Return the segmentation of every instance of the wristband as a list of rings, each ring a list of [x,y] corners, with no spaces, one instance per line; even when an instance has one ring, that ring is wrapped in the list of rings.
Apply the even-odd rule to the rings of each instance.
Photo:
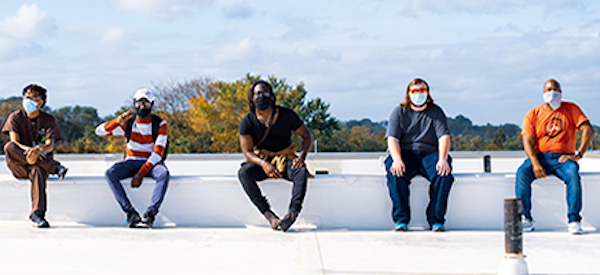
[[[583,158],[583,154],[581,152],[577,151],[576,152],[574,156],[576,157]]]

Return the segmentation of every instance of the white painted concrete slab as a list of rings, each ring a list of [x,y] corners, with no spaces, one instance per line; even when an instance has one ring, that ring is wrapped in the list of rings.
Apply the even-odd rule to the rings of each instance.
[[[443,233],[434,233],[427,231],[393,232],[388,230],[366,231],[296,229],[287,233],[273,231],[265,227],[233,228],[159,228],[153,230],[88,226],[71,223],[55,223],[51,229],[37,229],[25,222],[0,222],[0,274],[87,274],[91,275],[122,274],[377,274],[496,274],[503,258],[504,248],[503,231],[450,231]],[[530,274],[600,274],[600,234],[592,231],[578,237],[563,232],[546,231],[524,234],[524,250]]]
[[[451,192],[447,220],[448,233],[433,233],[425,230],[424,210],[427,203],[427,182],[417,177],[411,188],[413,215],[409,233],[392,232],[389,214],[391,207],[381,165],[383,154],[320,154],[309,159],[311,169],[331,172],[310,180],[305,206],[298,222],[289,233],[271,231],[240,188],[235,174],[241,160],[241,155],[172,155],[168,161],[173,180],[154,230],[124,228],[124,218],[102,176],[105,169],[119,160],[121,156],[93,155],[57,156],[71,169],[65,181],[50,180],[48,189],[50,229],[34,229],[26,219],[29,208],[29,182],[13,179],[0,159],[0,274],[299,274],[496,274],[503,258],[504,246],[502,227],[502,198],[513,196],[514,172],[525,156],[521,153],[492,154],[492,173],[483,173],[482,153],[455,153],[455,172],[457,180]],[[573,236],[566,233],[564,187],[561,182],[552,177],[534,183],[534,215],[541,230],[524,235],[524,250],[530,274],[600,274],[600,201],[597,196],[600,192],[600,159],[591,157],[581,162],[584,186],[584,236]],[[283,214],[289,201],[290,184],[285,181],[268,180],[261,185],[276,211]],[[147,204],[154,182],[146,180],[141,190],[128,190],[135,205],[142,209]]]

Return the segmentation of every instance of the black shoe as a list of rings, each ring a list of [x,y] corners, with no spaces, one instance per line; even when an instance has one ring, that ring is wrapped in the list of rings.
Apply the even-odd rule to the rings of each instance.
[[[270,210],[268,210],[264,213],[263,214],[264,216],[268,221],[270,225],[273,230],[277,230],[280,229],[281,223],[280,219],[279,218],[275,213]]]
[[[59,180],[63,180],[68,170],[68,168],[62,165],[59,165],[57,168],[57,173]]]
[[[152,228],[154,223],[157,212],[153,211],[154,210],[149,210],[143,214],[142,220],[141,222],[146,226],[150,228]]]
[[[137,211],[132,209],[127,212],[127,219],[126,221],[130,228],[132,228],[137,227],[138,223],[142,222],[141,221],[141,219]]]
[[[31,219],[36,225],[39,228],[49,228],[50,226],[48,222],[45,218],[45,213],[39,210],[37,210],[32,214]]]
[[[290,212],[286,214],[281,221],[281,230],[285,232],[288,230],[295,221],[297,218],[299,214],[298,212]]]

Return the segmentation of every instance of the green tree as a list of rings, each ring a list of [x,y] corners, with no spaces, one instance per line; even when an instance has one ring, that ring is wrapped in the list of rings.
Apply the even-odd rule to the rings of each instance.
[[[495,134],[494,135],[493,143],[495,147],[495,150],[504,150],[505,148],[505,143],[507,142],[507,138],[503,128],[501,127],[497,129]]]
[[[21,105],[22,97],[11,97],[9,98],[0,100],[0,127],[3,127],[9,115],[13,112],[19,109]],[[0,133],[0,152],[4,155],[4,146],[9,140],[8,135]]]

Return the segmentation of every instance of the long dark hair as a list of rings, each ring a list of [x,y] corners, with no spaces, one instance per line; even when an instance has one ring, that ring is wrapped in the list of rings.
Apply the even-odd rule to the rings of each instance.
[[[415,78],[408,84],[406,90],[406,94],[403,102],[400,103],[401,106],[405,108],[405,110],[409,110],[410,106],[410,87],[414,85],[420,84],[422,83],[426,85],[428,93],[426,102],[430,105],[434,103],[434,102],[430,94],[430,88],[426,81],[420,78]]]
[[[276,100],[276,96],[273,90],[272,85],[268,82],[263,80],[259,80],[255,82],[254,82],[250,89],[248,93],[248,97],[249,111],[252,113],[256,112],[255,111],[255,107],[253,102],[253,98],[254,92],[255,87],[261,84],[266,86],[268,89],[270,93],[271,97],[271,107],[274,108],[275,106]]]

